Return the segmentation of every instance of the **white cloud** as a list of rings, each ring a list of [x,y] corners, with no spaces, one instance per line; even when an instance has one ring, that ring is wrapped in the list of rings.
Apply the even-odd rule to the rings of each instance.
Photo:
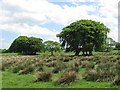
[[[26,24],[11,24],[7,25],[9,24],[3,24],[5,25],[0,25],[2,31],[3,30],[9,32],[9,31],[17,33],[21,35],[25,35],[30,36],[37,35],[38,36],[39,34],[39,37],[44,35],[44,36],[48,37],[47,39],[49,39],[49,36],[50,38],[51,36],[50,40],[51,39],[58,40],[55,38],[56,34],[60,33],[59,32],[54,30],[50,30],[46,28],[37,26],[38,25],[34,26],[30,26]]]
[[[66,2],[70,2],[74,4],[74,6],[70,6],[66,5],[62,6],[52,3],[48,0],[2,0],[0,6],[1,7],[0,10],[0,30],[4,30],[9,32],[13,32],[17,33],[21,35],[35,36],[44,37],[44,39],[58,40],[56,37],[56,34],[60,32],[52,29],[52,30],[46,27],[41,26],[49,22],[51,22],[59,24],[64,26],[68,25],[74,21],[82,19],[91,19],[102,22],[111,30],[109,36],[117,40],[118,30],[118,19],[117,21],[118,13],[118,1],[120,0],[66,0]],[[78,2],[94,2],[97,4],[85,4],[79,5]],[[60,2],[65,2],[64,0]],[[50,0],[53,1],[55,0]]]

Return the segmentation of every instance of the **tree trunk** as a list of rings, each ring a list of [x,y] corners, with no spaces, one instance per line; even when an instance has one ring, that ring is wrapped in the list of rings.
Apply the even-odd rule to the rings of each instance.
[[[80,49],[76,49],[75,54],[75,56],[78,56],[80,52]]]
[[[90,52],[89,50],[89,54],[90,56],[93,55],[91,50]]]
[[[88,55],[87,52],[87,50],[85,55],[87,56]]]
[[[83,51],[82,50],[83,54],[81,55],[85,56],[85,52]]]

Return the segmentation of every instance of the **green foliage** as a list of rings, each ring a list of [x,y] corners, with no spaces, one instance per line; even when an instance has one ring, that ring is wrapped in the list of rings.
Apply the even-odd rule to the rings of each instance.
[[[0,49],[0,53],[8,53],[9,51],[10,50],[4,49]]]
[[[65,27],[61,33],[56,36],[59,37],[60,41],[61,42],[63,47],[70,48],[70,50],[77,52],[75,54],[75,55],[79,55],[79,52],[82,51],[83,51],[83,53],[84,55],[86,51],[86,56],[88,51],[90,56],[92,54],[93,46],[95,50],[100,50],[100,49],[105,42],[106,42],[107,34],[109,31],[109,29],[102,23],[90,20],[81,20],[74,22],[68,26]]]
[[[12,66],[12,68],[11,69],[13,73],[18,73],[22,68],[23,67],[19,65],[17,66]]]
[[[57,42],[52,41],[48,40],[49,41],[44,42],[44,51],[48,51],[52,53],[50,54],[53,55],[54,50],[55,52],[60,51],[60,44]]]
[[[115,49],[120,50],[120,43],[118,42],[116,42]]]
[[[9,49],[10,52],[15,52],[25,54],[36,54],[36,52],[41,51],[43,47],[42,40],[43,39],[33,37],[21,36],[20,36],[14,40]]]
[[[115,45],[116,45],[116,43],[113,39],[109,37],[109,38],[106,39],[106,45],[105,43],[103,47],[105,47],[100,50],[101,51],[112,51],[113,50]]]

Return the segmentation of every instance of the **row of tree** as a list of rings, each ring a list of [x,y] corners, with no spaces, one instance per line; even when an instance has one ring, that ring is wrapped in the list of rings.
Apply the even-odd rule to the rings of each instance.
[[[68,26],[64,27],[62,32],[59,34],[57,34],[57,38],[58,36],[60,40],[60,43],[52,41],[48,41],[44,42],[43,41],[41,38],[29,37],[25,36],[21,36],[15,39],[11,45],[9,49],[10,52],[16,52],[26,54],[36,54],[36,52],[46,51],[50,51],[53,56],[53,54],[54,51],[60,51],[62,47],[62,49],[64,49],[69,52],[70,51],[74,51],[75,53],[75,55],[79,55],[80,51],[84,52],[83,53],[83,55],[92,55],[92,52],[93,50],[98,51],[107,51],[115,45],[117,49],[120,49],[120,43],[116,43],[112,38],[108,38],[107,35],[109,32],[109,28],[108,28],[102,23],[96,21],[90,20],[80,20],[72,23]]]
[[[41,38],[31,37],[24,36],[20,36],[14,40],[9,49],[9,52],[12,52],[24,54],[36,54],[36,52],[44,52],[48,51],[51,52],[52,56],[53,55],[53,51],[59,51],[60,49],[60,44],[57,42],[51,41],[47,41],[43,43],[43,40]]]

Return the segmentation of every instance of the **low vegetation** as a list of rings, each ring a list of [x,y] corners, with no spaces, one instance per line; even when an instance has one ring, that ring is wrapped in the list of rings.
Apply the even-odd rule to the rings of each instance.
[[[22,55],[18,56],[3,56],[2,59],[2,68],[3,74],[9,72],[8,74],[13,73],[18,76],[21,77],[22,77],[25,75],[31,75],[31,77],[30,82],[37,83],[43,83],[38,87],[42,87],[41,85],[44,85],[44,83],[51,83],[53,85],[49,87],[81,87],[81,83],[84,82],[88,83],[86,82],[94,83],[97,85],[98,81],[100,83],[104,83],[105,82],[109,84],[107,86],[108,88],[113,87],[119,87],[120,83],[120,57],[117,55],[120,54],[116,52],[113,52],[109,53],[105,53],[103,57],[103,53],[95,53],[95,55],[93,56],[70,56],[66,54],[67,55],[53,55],[55,56],[47,55],[41,55],[31,56],[27,55],[27,56]],[[10,87],[7,85],[9,82],[10,78],[6,78],[9,80],[5,81],[5,79],[6,76],[3,76],[3,87]],[[113,53],[115,53],[114,55],[110,55]],[[87,85],[86,83],[86,87],[90,87]],[[23,81],[25,82],[27,78]],[[19,78],[14,77],[17,79]],[[93,86],[96,87],[98,87],[97,86]],[[98,85],[99,88],[99,83]]]

